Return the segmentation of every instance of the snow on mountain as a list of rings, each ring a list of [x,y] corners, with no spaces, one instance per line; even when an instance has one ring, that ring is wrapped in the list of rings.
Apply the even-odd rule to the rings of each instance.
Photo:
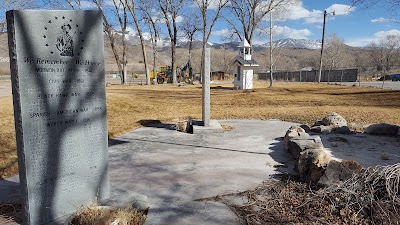
[[[275,41],[273,41],[273,45],[274,47],[283,48],[288,48],[307,49],[317,49],[321,48],[321,42],[313,40],[299,39],[293,39],[289,38],[287,39],[283,39]],[[261,47],[265,47],[269,48],[269,43],[267,43],[260,46]]]
[[[279,48],[286,48],[307,49],[317,49],[321,48],[321,42],[319,41],[303,39],[294,39],[288,38],[286,39],[277,40],[273,42],[273,46]],[[217,48],[227,48],[236,49],[240,42],[217,43],[213,43],[209,42],[207,44],[208,47]],[[139,37],[135,33],[129,32],[126,34],[127,42],[132,45],[139,45],[140,43]],[[162,49],[166,48],[170,46],[170,42],[169,38],[165,37],[158,41],[158,46]],[[182,39],[178,39],[177,44],[177,48],[189,48],[189,41],[183,37]],[[202,44],[202,40],[193,40],[192,45],[193,49],[201,48]],[[253,47],[255,49],[269,48],[269,42],[263,44],[254,44]],[[150,41],[150,37],[145,36],[145,41],[146,45],[151,45]]]

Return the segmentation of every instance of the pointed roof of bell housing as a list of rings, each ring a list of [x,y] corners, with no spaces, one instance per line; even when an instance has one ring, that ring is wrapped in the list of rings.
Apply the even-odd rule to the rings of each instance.
[[[245,37],[242,42],[238,47],[251,47],[247,40],[246,39]]]

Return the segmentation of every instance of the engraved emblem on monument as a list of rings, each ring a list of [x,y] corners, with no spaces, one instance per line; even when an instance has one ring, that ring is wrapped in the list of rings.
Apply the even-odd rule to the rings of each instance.
[[[61,17],[55,16],[54,19],[48,20],[46,24],[48,24],[44,28],[45,33],[43,36],[44,42],[45,40],[45,45],[49,50],[51,54],[56,54],[54,53],[59,52],[60,56],[73,57],[75,54],[80,57],[80,52],[83,48],[84,39],[78,39],[84,33],[79,30],[80,26],[71,19],[64,16]],[[53,32],[58,29],[59,30],[59,34],[55,40],[51,40],[47,34],[47,32]]]

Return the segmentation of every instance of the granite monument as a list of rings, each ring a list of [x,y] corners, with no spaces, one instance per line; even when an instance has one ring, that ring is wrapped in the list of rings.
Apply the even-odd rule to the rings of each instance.
[[[24,224],[48,224],[68,215],[81,207],[109,197],[110,191],[108,173],[108,153],[106,100],[103,47],[103,21],[101,12],[92,10],[69,11],[14,10],[7,12],[8,34],[15,123],[19,169],[20,185]]]

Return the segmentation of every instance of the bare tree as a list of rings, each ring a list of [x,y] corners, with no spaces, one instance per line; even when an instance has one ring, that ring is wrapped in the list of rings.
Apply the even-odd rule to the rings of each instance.
[[[371,63],[375,66],[378,71],[382,70],[384,62],[383,64],[384,53],[383,50],[377,43],[373,42],[369,44],[368,45],[367,47],[370,51],[370,55]]]
[[[327,44],[325,60],[324,65],[328,66],[331,69],[336,69],[345,66],[346,62],[345,52],[344,45],[344,40],[338,36],[337,35],[336,33],[331,33],[327,39]]]
[[[194,0],[197,6],[200,11],[202,18],[202,29],[203,33],[202,48],[202,74],[204,75],[205,71],[204,70],[204,57],[205,49],[213,28],[223,8],[227,5],[228,1],[229,0]]]
[[[135,0],[131,0],[129,5],[128,0],[125,0],[125,4],[129,10],[130,13],[133,19],[137,29],[141,44],[143,59],[144,64],[145,68],[146,78],[146,84],[149,85],[150,85],[150,76],[147,63],[147,59],[145,42],[140,24],[139,23],[138,17],[136,11],[137,6],[136,5]]]
[[[251,44],[254,35],[256,30],[259,26],[262,21],[264,21],[264,17],[270,12],[275,9],[279,9],[283,8],[289,4],[293,4],[299,0],[271,0],[267,1],[261,0],[230,0],[231,4],[227,7],[235,18],[239,23],[229,17],[226,19],[229,24],[231,29],[233,33],[237,34],[240,40],[244,38]]]
[[[5,11],[12,10],[25,9],[32,8],[36,7],[36,1],[34,0],[0,0],[0,9],[2,9]],[[6,23],[5,12],[4,14],[0,14],[0,35],[5,32],[7,21]]]
[[[183,6],[184,2],[184,0],[158,0],[160,10],[161,10],[168,32],[170,38],[171,46],[171,64],[172,70],[173,84],[177,83],[177,77],[175,67],[176,59],[175,61],[176,55],[175,57],[176,52],[177,36],[178,31],[177,28],[177,18],[178,20],[179,13]]]
[[[123,85],[126,81],[127,75],[127,60],[126,51],[127,47],[126,42],[126,31],[128,20],[127,18],[128,8],[127,0],[112,0],[114,5],[115,11],[117,15],[121,30],[122,50],[122,59],[120,63],[122,67],[121,80],[123,80]]]
[[[371,63],[375,65],[377,70],[379,71],[384,70],[384,71],[389,70],[395,65],[398,60],[398,57],[400,53],[400,36],[390,35],[389,35],[385,37],[381,39],[380,39],[378,43],[373,42],[368,45],[369,50],[370,48]]]
[[[125,70],[126,64],[126,45],[122,48],[123,54],[123,60],[120,60],[120,54],[116,46],[117,34],[117,33],[113,28],[108,19],[105,15],[103,8],[103,1],[101,0],[93,0],[94,3],[97,7],[102,13],[103,17],[103,23],[105,31],[106,34],[109,39],[111,48],[119,71],[121,75],[120,79],[122,84],[125,84],[126,80],[126,75],[125,77],[126,68]],[[118,12],[119,13],[118,7],[116,0],[113,0],[114,5]],[[125,33],[123,32],[121,38],[122,36],[123,44],[125,41]],[[122,19],[118,16],[121,22],[123,23]],[[125,13],[126,15],[126,11],[125,9]],[[126,31],[126,27],[125,25],[125,29]]]
[[[384,57],[385,69],[387,70],[391,70],[392,68],[398,60],[399,53],[400,47],[400,36],[392,35],[388,35],[380,41],[381,47],[384,51]]]
[[[51,8],[60,8],[67,9],[78,10],[82,8],[82,1],[80,0],[43,0],[43,3],[47,6]]]
[[[200,20],[200,16],[196,13],[192,11],[187,12],[189,13],[185,17],[185,19],[180,27],[183,31],[184,35],[189,41],[188,51],[189,57],[187,64],[186,64],[189,70],[189,78],[193,81],[192,60],[193,39],[195,38],[195,34],[199,31],[202,30],[200,25],[201,21]]]
[[[156,86],[157,82],[157,77],[156,72],[157,68],[156,67],[157,57],[157,53],[158,49],[157,48],[159,36],[159,28],[157,24],[158,23],[160,19],[152,13],[155,8],[154,4],[154,1],[140,0],[140,2],[139,7],[143,14],[143,18],[149,29],[149,34],[150,32],[152,46],[153,54],[153,67],[154,83]]]

